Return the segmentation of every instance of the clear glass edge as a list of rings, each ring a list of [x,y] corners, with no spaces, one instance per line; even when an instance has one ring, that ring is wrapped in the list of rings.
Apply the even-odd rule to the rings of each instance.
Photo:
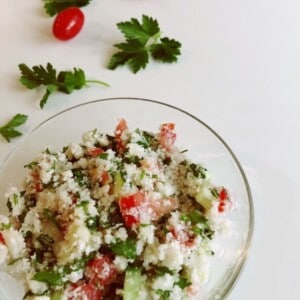
[[[156,104],[168,107],[176,110],[187,115],[195,120],[204,126],[214,135],[219,139],[224,146],[229,152],[237,166],[242,176],[245,185],[248,198],[249,210],[249,229],[245,245],[246,246],[246,250],[243,256],[241,257],[233,275],[228,282],[224,287],[222,293],[222,300],[227,298],[240,277],[245,267],[248,258],[252,243],[253,238],[254,226],[254,207],[252,195],[249,183],[245,173],[241,164],[231,148],[229,146],[218,133],[203,121],[198,118],[192,114],[182,109],[167,103],[156,100],[144,98],[132,97],[112,97],[110,98],[106,98],[94,100],[89,101],[72,106],[57,113],[51,116],[39,124],[34,128],[26,134],[21,139],[3,161],[0,166],[0,171],[18,148],[20,146],[26,141],[27,137],[40,128],[49,122],[56,117],[68,111],[84,106],[99,102],[112,101],[120,101],[125,100],[138,101],[142,101]]]

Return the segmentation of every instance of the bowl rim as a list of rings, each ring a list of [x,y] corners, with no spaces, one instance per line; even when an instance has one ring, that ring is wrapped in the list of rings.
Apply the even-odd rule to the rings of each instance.
[[[208,129],[223,145],[227,150],[236,164],[244,182],[246,190],[249,208],[249,226],[245,243],[245,248],[243,254],[239,260],[239,262],[235,268],[234,272],[226,284],[222,291],[223,293],[222,298],[226,299],[239,279],[244,269],[248,259],[253,240],[254,228],[254,208],[253,199],[249,183],[247,177],[243,168],[237,157],[229,146],[225,141],[213,128],[197,117],[183,109],[168,103],[152,99],[137,97],[107,97],[109,98],[104,98],[88,101],[71,106],[56,113],[47,118],[36,126],[22,137],[21,139],[4,159],[0,165],[0,172],[10,158],[21,145],[26,141],[28,137],[40,128],[57,117],[69,111],[85,106],[91,105],[95,103],[113,101],[122,101],[126,100],[150,103],[167,107],[178,111],[192,118]]]

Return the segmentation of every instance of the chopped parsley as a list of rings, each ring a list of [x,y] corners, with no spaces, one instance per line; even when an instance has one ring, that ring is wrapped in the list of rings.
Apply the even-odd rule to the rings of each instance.
[[[126,258],[130,259],[134,259],[137,257],[136,240],[132,239],[133,238],[128,238],[128,239],[124,241],[120,240],[115,243],[110,245],[111,250],[117,255],[126,257]]]

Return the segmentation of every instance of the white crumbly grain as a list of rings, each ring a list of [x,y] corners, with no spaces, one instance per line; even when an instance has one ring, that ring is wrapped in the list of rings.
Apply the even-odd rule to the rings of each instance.
[[[10,259],[15,260],[15,259],[23,257],[26,253],[26,247],[24,239],[20,232],[14,229],[11,228],[7,230],[4,230],[1,232],[3,237],[5,241],[5,244],[7,247]]]
[[[12,213],[11,211],[12,216],[19,216],[22,212],[24,209],[24,199],[21,195],[18,189],[18,188],[12,186],[10,187],[9,187],[5,195],[5,196],[11,204],[12,209]]]
[[[128,260],[123,256],[119,256],[117,254],[113,262],[119,272],[121,272],[125,271],[128,265]]]
[[[172,290],[175,282],[175,277],[167,273],[162,276],[157,277],[153,282],[152,284],[152,288],[155,290],[160,290],[158,289],[165,290]]]
[[[160,244],[158,248],[158,256],[163,266],[165,266],[171,270],[179,270],[181,267],[183,263],[184,259],[180,246],[179,242],[176,240],[171,243],[161,244]]]

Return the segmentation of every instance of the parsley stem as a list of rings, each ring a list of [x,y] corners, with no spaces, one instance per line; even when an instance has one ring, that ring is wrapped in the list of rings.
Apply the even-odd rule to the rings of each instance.
[[[151,46],[157,43],[157,42],[161,36],[161,32],[160,31],[158,32],[154,35],[149,38],[145,46],[146,49],[150,50]]]
[[[94,83],[103,85],[107,87],[109,87],[111,86],[107,83],[102,81],[96,80],[86,80],[86,83]]]

